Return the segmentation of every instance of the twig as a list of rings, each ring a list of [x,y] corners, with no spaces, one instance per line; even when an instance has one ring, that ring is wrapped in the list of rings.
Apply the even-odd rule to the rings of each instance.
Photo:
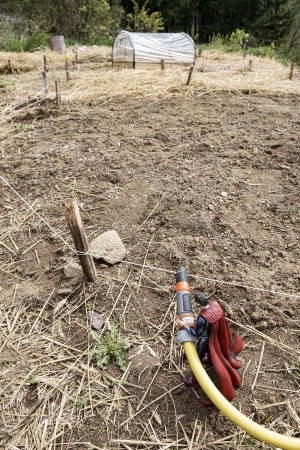
[[[251,360],[249,360],[243,372],[242,377],[241,387],[243,387],[244,382],[244,378],[247,370],[251,362]]]
[[[140,230],[142,227],[147,221],[155,211],[162,201],[165,195],[165,193],[164,193],[161,198],[153,209],[148,216],[144,221],[136,230],[136,232]]]
[[[180,384],[174,387],[170,390],[166,392],[160,396],[155,399],[143,408],[134,414],[134,415],[127,419],[118,426],[120,426],[124,425],[126,423],[146,409],[154,403],[156,402],[167,395],[168,393],[173,391],[183,385],[183,383],[180,383]]]
[[[257,380],[261,364],[264,352],[265,344],[265,342],[263,342],[262,347],[260,358],[258,365],[257,370],[255,377],[255,378],[251,387],[252,392],[254,388]]]
[[[158,373],[164,363],[166,359],[166,357],[164,360],[159,366],[157,370],[152,378],[152,379],[147,389],[139,403],[137,407],[137,411],[138,411],[140,407],[148,393]]]
[[[287,350],[292,354],[296,353],[300,355],[300,351],[286,345],[274,339],[263,333],[251,326],[245,325],[243,325],[228,318],[227,317],[227,321],[236,325],[237,326],[247,330],[265,339],[269,343],[274,346],[278,348],[281,348]]]
[[[118,439],[112,439],[111,442],[114,443],[119,443],[124,444],[122,443],[135,445],[139,445],[162,446],[168,446],[163,448],[165,449],[169,448],[169,446],[176,445],[176,443],[174,442],[169,441],[164,442],[160,441],[159,442],[147,441],[134,440]],[[186,447],[186,445],[184,444],[178,444],[178,446],[182,447]]]
[[[34,250],[35,252],[36,259],[39,265],[41,265],[41,264],[38,254],[37,250],[36,249]]]
[[[195,421],[195,422],[193,430],[192,436],[189,447],[189,450],[192,450],[193,446],[194,439],[197,426],[197,424],[198,416]]]
[[[22,255],[26,254],[27,252],[37,245],[43,240],[41,238],[40,240],[33,244],[28,248],[24,251],[23,250]]]
[[[143,264],[141,271],[141,272],[138,285],[136,293],[138,293],[140,288],[142,276],[143,276],[144,266],[145,268],[146,261],[150,246],[151,246],[151,243],[154,236],[154,234],[153,234],[149,242],[148,247],[146,251],[146,252]]]

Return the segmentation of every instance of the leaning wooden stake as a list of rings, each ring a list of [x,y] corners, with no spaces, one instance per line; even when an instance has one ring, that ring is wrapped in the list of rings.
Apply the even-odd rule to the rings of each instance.
[[[165,69],[165,61],[163,60],[161,60],[161,70],[164,71]]]
[[[71,78],[70,77],[69,63],[67,62],[65,62],[66,77],[67,81],[70,81]]]
[[[55,80],[56,96],[57,104],[58,108],[60,108],[62,104],[61,95],[60,87],[60,83],[58,79],[56,82]]]
[[[187,81],[186,86],[189,86],[191,81],[192,75],[194,70],[194,66],[191,66],[189,72],[188,78]]]
[[[68,223],[73,239],[78,255],[82,268],[85,277],[88,282],[95,282],[97,278],[97,274],[93,258],[90,254],[85,254],[89,252],[89,246],[80,214],[78,206],[75,200],[68,200],[63,203],[63,207],[64,213],[67,219]]]
[[[10,73],[14,74],[14,70],[10,60],[8,60],[8,66]]]
[[[48,93],[48,84],[46,71],[43,71],[42,73],[44,85],[44,89],[45,93],[49,94]]]
[[[43,56],[44,66],[44,71],[47,72],[48,70],[47,66],[47,62],[46,55]]]
[[[294,60],[291,61],[290,70],[289,78],[291,81],[293,77],[294,65]]]

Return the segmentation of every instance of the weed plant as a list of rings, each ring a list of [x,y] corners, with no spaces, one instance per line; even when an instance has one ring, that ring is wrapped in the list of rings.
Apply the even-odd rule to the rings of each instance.
[[[204,49],[214,49],[226,52],[226,53],[237,52],[254,56],[269,58],[273,58],[285,65],[289,65],[292,59],[296,61],[296,63],[300,64],[300,50],[294,49],[290,50],[286,44],[282,44],[278,46],[273,43],[267,46],[261,45],[255,45],[255,40],[247,33],[243,30],[238,29],[230,35],[223,36],[219,34],[213,34],[208,44],[199,45],[198,47]]]
[[[120,341],[118,335],[118,328],[117,324],[112,323],[111,330],[107,332],[105,337],[102,337],[94,331],[90,329],[90,334],[94,342],[95,348],[88,353],[89,354],[96,357],[96,363],[98,368],[102,368],[102,367],[107,365],[112,357],[121,370],[125,371],[127,367],[126,359],[124,353],[124,352],[130,348],[133,344],[128,341]]]

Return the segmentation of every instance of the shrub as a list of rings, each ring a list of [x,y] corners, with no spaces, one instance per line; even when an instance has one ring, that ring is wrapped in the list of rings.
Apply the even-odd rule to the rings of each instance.
[[[39,32],[30,36],[23,40],[12,38],[8,39],[6,43],[6,50],[14,52],[32,52],[36,50],[40,49],[44,47],[48,47],[48,41],[49,35],[43,32]]]

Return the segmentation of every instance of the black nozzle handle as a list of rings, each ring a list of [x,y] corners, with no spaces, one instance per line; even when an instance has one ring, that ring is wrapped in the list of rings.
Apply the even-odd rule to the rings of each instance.
[[[186,271],[186,270],[183,266],[179,266],[176,271],[176,283],[181,282],[188,282],[188,277]]]

